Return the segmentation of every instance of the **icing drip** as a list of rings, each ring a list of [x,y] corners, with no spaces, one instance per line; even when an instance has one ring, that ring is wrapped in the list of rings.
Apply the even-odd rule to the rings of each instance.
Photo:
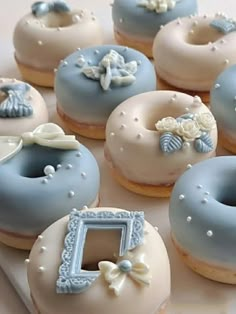
[[[210,26],[214,27],[216,29],[220,32],[224,33],[225,34],[235,31],[236,31],[236,21],[232,19],[223,18],[219,18],[214,20],[210,23]]]
[[[101,86],[106,92],[110,87],[111,85],[116,86],[125,86],[130,85],[137,79],[134,75],[137,71],[137,61],[132,61],[126,64],[123,57],[119,53],[114,50],[110,50],[110,52],[106,55],[103,58],[99,63],[98,66],[88,66],[83,69],[82,72],[87,78],[100,81]]]
[[[28,102],[25,97],[25,93],[29,91],[30,87],[29,85],[24,83],[22,83],[18,84],[6,85],[0,88],[0,91],[8,96],[0,105],[0,117],[5,118],[14,118],[25,117],[29,116],[33,114],[33,108]]]
[[[146,286],[150,285],[151,281],[151,277],[149,267],[144,261],[144,256],[140,254],[136,256],[129,251],[126,256],[116,264],[108,261],[103,261],[98,264],[101,273],[109,284],[109,289],[113,290],[115,295],[119,296],[124,285],[126,280],[128,277],[137,283],[141,285],[146,285]]]
[[[38,17],[48,14],[49,12],[62,13],[69,12],[70,10],[69,6],[65,3],[67,2],[62,1],[58,0],[60,1],[45,2],[41,1],[36,2],[31,6],[32,14]]]
[[[177,3],[181,1],[182,0],[141,0],[138,4],[138,6],[144,7],[148,10],[150,11],[154,11],[157,13],[163,13],[168,11],[174,9]]]
[[[172,117],[166,117],[159,121],[155,125],[157,130],[161,133],[160,140],[160,149],[165,153],[173,153],[185,147],[189,147],[189,142],[193,142],[193,146],[195,150],[199,153],[207,153],[213,150],[214,146],[209,132],[216,127],[216,123],[214,118],[211,113],[207,113],[193,114],[189,113],[181,116],[176,119]]]

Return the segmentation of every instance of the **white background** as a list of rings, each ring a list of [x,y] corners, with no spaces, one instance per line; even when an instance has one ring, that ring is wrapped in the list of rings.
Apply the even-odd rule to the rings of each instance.
[[[93,151],[99,162],[101,170],[101,205],[117,207],[129,209],[143,209],[146,213],[146,217],[153,225],[157,225],[167,247],[171,261],[172,273],[172,292],[171,303],[167,314],[236,314],[236,287],[225,285],[209,281],[195,274],[185,267],[179,259],[171,243],[169,234],[168,209],[168,202],[165,200],[147,198],[135,195],[125,190],[116,184],[110,176],[105,163],[103,159],[102,142],[96,141],[81,139],[79,140],[86,145]],[[30,310],[32,308],[30,300],[26,276],[26,270],[23,261],[28,256],[28,252],[20,252],[0,245],[0,264],[12,282],[12,286],[0,268],[0,314],[26,314],[28,311],[15,292],[15,288]],[[29,11],[32,1],[28,0],[0,0],[0,76],[4,77],[21,78],[15,64],[13,56],[14,50],[12,44],[12,34],[17,20]],[[67,0],[72,7],[78,6],[92,10],[100,18],[105,30],[105,43],[113,43],[110,0]],[[209,13],[224,12],[231,17],[233,13],[236,13],[236,0],[199,0],[199,9],[200,13]],[[52,90],[40,89],[48,105],[52,122],[57,120],[55,113],[55,97]]]

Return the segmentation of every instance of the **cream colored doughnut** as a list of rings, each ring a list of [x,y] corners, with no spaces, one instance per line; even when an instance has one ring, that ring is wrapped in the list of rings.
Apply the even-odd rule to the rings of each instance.
[[[106,138],[105,155],[115,175],[123,186],[135,192],[151,196],[169,196],[171,188],[176,180],[184,171],[189,164],[193,164],[210,157],[214,156],[217,143],[217,131],[215,121],[209,110],[201,101],[199,97],[193,97],[183,93],[168,91],[156,91],[138,95],[129,99],[118,106],[111,115],[107,123],[106,132]],[[185,115],[181,121],[175,118]],[[207,138],[204,139],[204,131]]]
[[[14,37],[15,57],[24,78],[29,81],[44,86],[53,86],[54,76],[54,70],[58,65],[60,61],[77,49],[95,45],[102,43],[102,30],[99,22],[92,12],[85,9],[75,9],[65,13],[50,12],[44,15],[36,16],[32,13],[25,15],[17,24],[14,33]]]
[[[236,31],[225,33],[210,25],[213,21],[217,20],[226,21],[222,16],[217,15],[214,17],[198,16],[182,18],[169,23],[158,33],[154,41],[153,52],[156,70],[159,77],[171,85],[185,90],[200,91],[209,91],[217,76],[227,67],[236,63],[236,56],[235,52],[236,42]]]
[[[0,78],[0,136],[11,136],[20,135],[25,132],[32,131],[39,125],[48,122],[48,113],[46,105],[44,100],[37,90],[28,84],[17,80],[16,79]],[[30,106],[32,111],[30,115],[25,115],[20,113],[22,104],[22,100],[26,105],[26,107]],[[19,95],[19,91],[14,92],[15,87],[20,85],[27,88],[24,92]],[[8,93],[3,91],[6,86],[8,86]],[[3,110],[6,112],[5,117]],[[11,97],[11,100],[8,98]]]
[[[79,214],[91,213],[96,217],[103,212],[104,219],[94,218],[96,225],[101,227],[101,220],[107,220],[108,215],[113,222],[113,226],[108,230],[96,230],[92,228],[87,232],[85,248],[82,252],[82,269],[100,270],[96,279],[86,287],[84,291],[76,290],[81,283],[80,281],[67,281],[63,293],[57,293],[59,275],[63,272],[62,267],[59,271],[62,260],[61,256],[64,248],[63,255],[68,262],[65,252],[66,245],[64,242],[66,233],[67,244],[70,249],[66,252],[72,252],[72,256],[78,256],[81,251],[81,245],[76,246],[78,251],[74,251],[73,233],[79,223],[71,218],[76,212],[70,214],[70,221],[74,221],[70,228],[71,234],[67,234],[68,215],[59,220],[44,231],[35,243],[27,260],[28,280],[32,297],[36,307],[40,314],[76,314],[80,313],[99,314],[109,313],[116,314],[156,314],[163,313],[170,294],[170,266],[165,246],[158,232],[147,221],[138,218],[137,223],[126,230],[136,237],[133,233],[134,227],[141,236],[141,243],[122,257],[114,257],[119,255],[119,248],[121,241],[121,231],[114,228],[119,220],[115,216],[125,220],[124,215],[128,217],[138,216],[140,212],[128,212],[121,209],[109,208],[95,208],[84,210]],[[123,270],[119,263],[124,260],[132,263],[132,270]],[[80,265],[76,263],[74,277],[78,277]],[[114,273],[116,278],[111,279],[112,283],[108,280],[108,275],[114,278]],[[65,290],[71,290],[67,294]],[[115,271],[110,272],[111,268]]]

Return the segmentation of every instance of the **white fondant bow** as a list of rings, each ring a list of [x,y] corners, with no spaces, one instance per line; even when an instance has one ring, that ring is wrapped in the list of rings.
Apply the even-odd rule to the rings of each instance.
[[[128,276],[129,277],[138,284],[143,285],[150,285],[151,277],[149,267],[144,261],[144,255],[139,255],[135,257],[130,254],[122,258],[117,264],[107,261],[103,261],[98,264],[101,273],[109,284],[109,289],[113,290],[116,296],[119,296],[126,280]]]
[[[65,135],[64,131],[57,125],[52,123],[47,123],[39,126],[32,132],[27,132],[18,137],[10,136],[11,137],[3,136],[0,137],[0,162],[6,161],[6,160],[11,158],[15,155],[21,150],[23,146],[37,144],[41,146],[44,146],[52,148],[69,150],[72,149],[79,149],[79,143],[76,139],[74,135]]]

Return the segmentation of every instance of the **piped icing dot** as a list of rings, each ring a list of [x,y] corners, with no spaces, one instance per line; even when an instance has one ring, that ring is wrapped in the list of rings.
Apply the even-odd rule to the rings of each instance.
[[[208,230],[206,234],[207,234],[208,237],[212,237],[213,235],[213,231],[212,230]]]
[[[82,178],[86,178],[87,176],[85,172],[81,172],[81,174]]]
[[[45,178],[41,181],[43,184],[47,184],[48,182],[49,181]]]
[[[26,265],[30,263],[30,259],[25,259],[24,263],[26,264]]]
[[[67,164],[66,167],[67,170],[72,169],[73,166],[71,164]]]
[[[141,59],[140,61],[139,59],[137,62],[138,65],[141,65],[142,63]]]
[[[83,153],[80,152],[76,153],[77,158],[78,157],[81,157],[83,155],[81,154]]]
[[[120,116],[125,116],[126,113],[123,111],[121,111],[120,114]]]
[[[187,168],[187,170],[191,169],[192,167],[191,163],[190,165],[189,163],[186,168]]]
[[[194,34],[194,30],[192,28],[189,32],[190,35]]]
[[[45,267],[41,266],[38,267],[38,272],[41,273],[43,273],[45,271]]]
[[[72,212],[77,212],[77,209],[76,208],[72,208]]]
[[[188,216],[186,220],[187,220],[188,224],[189,223],[192,221],[192,217],[190,216]]]
[[[55,172],[55,168],[51,165],[47,165],[46,167],[45,165],[44,172],[45,175],[54,174]]]
[[[220,84],[218,83],[216,84],[215,85],[215,89],[216,89],[220,88]]]
[[[73,22],[77,23],[78,22],[82,19],[81,18],[79,15],[74,15],[72,18]]]
[[[83,67],[86,63],[86,61],[84,57],[82,56],[80,56],[77,61],[77,64],[76,65],[80,67]]]
[[[227,59],[225,59],[224,62],[225,65],[229,64],[229,60]]]
[[[53,178],[53,173],[52,175],[51,173],[47,175],[47,179],[51,179],[50,180]]]
[[[111,137],[114,137],[115,135],[114,131],[113,133],[112,131],[110,134]]]
[[[120,127],[121,130],[126,128],[126,125],[124,124],[123,123]]]
[[[143,136],[140,132],[137,136],[138,139],[141,139]]]
[[[88,208],[88,206],[83,206],[82,208],[83,210],[87,210]]]
[[[208,203],[208,199],[204,198],[205,199],[202,199],[201,203],[205,204]]]
[[[156,225],[154,228],[158,233],[159,229]]]
[[[197,187],[198,189],[202,189],[204,187],[200,184],[198,184]]]
[[[124,260],[120,262],[119,261],[118,266],[119,268],[122,272],[127,273],[131,272],[132,268],[132,263],[128,260]]]
[[[63,167],[61,166],[63,165],[59,164],[57,165],[57,169],[59,169]]]
[[[99,50],[97,49],[93,52],[97,55],[99,54]]]
[[[207,191],[203,193],[206,195],[210,195],[210,192]]]
[[[75,192],[71,190],[71,191],[68,192],[68,196],[71,198],[75,196]]]
[[[38,235],[38,240],[42,240],[43,239],[43,235]]]
[[[40,249],[41,254],[42,253],[46,251],[47,250],[45,246],[42,246]]]
[[[184,194],[180,194],[179,196],[179,200],[184,200],[185,199],[185,195]]]

